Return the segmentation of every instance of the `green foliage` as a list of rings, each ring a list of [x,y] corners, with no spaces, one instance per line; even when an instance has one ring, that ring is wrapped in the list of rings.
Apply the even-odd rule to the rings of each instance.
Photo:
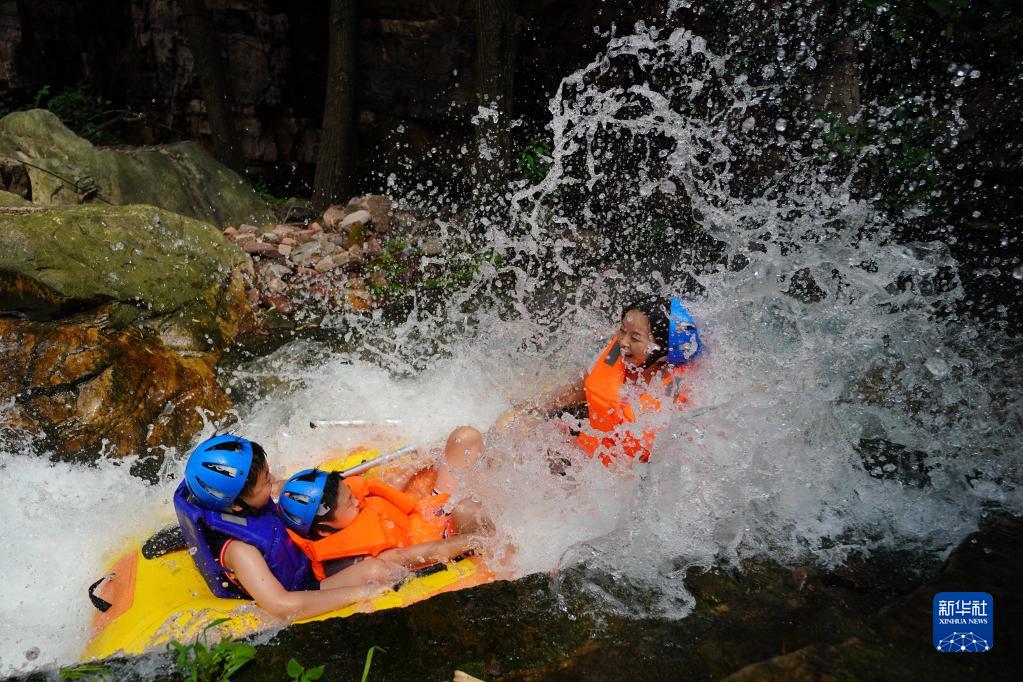
[[[848,123],[847,118],[833,112],[814,112],[814,121],[822,130],[820,138],[825,143],[818,154],[823,158],[832,153],[846,159],[852,159],[859,153],[861,146],[856,142],[860,131],[859,127]]]
[[[182,678],[188,682],[220,682],[230,680],[231,676],[255,657],[256,649],[250,645],[226,637],[212,647],[207,642],[207,631],[230,619],[222,618],[210,623],[196,639],[194,643],[186,645],[174,640],[168,643],[168,652],[174,654],[176,667],[186,676]]]
[[[282,208],[288,201],[284,198],[278,197],[274,195],[263,178],[256,178],[251,184],[256,194],[268,204],[275,208]]]
[[[382,653],[386,653],[385,649],[376,645],[372,645],[368,650],[366,656],[362,675],[361,682],[367,682],[372,663],[374,652],[379,651]]]
[[[411,261],[416,260],[422,256],[422,250],[410,247],[409,243],[401,239],[387,239],[384,244],[384,251],[377,259],[370,264],[368,269],[370,273],[382,272],[387,284],[383,286],[369,285],[369,289],[374,295],[381,296],[389,294],[400,294],[409,292],[411,288],[403,283],[409,270]]]
[[[954,19],[959,17],[965,10],[969,9],[970,4],[970,0],[927,0],[927,5],[940,17],[944,19]]]
[[[70,129],[80,136],[96,144],[116,144],[122,141],[120,135],[110,127],[121,120],[121,112],[113,110],[113,103],[87,90],[85,83],[81,82],[73,87],[66,87],[54,93],[49,85],[45,85],[37,92],[33,102],[34,108],[45,108],[57,115]]]
[[[941,195],[940,161],[936,147],[944,132],[939,120],[930,115],[924,102],[920,99],[905,98],[891,107],[877,107],[885,113],[862,118],[854,125],[847,118],[830,112],[815,112],[814,118],[821,131],[820,138],[824,144],[817,150],[822,158],[852,161],[862,155],[874,169],[875,175],[882,179],[881,206],[892,211],[901,211],[913,207],[933,215],[941,212],[937,200]]]
[[[662,218],[656,218],[645,225],[641,226],[638,236],[638,244],[641,252],[651,253],[655,253],[662,249],[668,241],[669,231],[670,225],[668,221]]]
[[[326,666],[322,665],[316,667],[307,669],[299,663],[296,659],[292,658],[287,663],[286,669],[289,679],[298,682],[314,682],[322,677]]]
[[[61,667],[58,676],[58,680],[91,680],[96,681],[109,679],[110,670],[107,666],[99,664],[86,663],[70,666]]]
[[[533,183],[539,182],[545,178],[552,164],[551,155],[551,142],[542,138],[534,138],[525,146],[516,159],[515,164],[517,170],[521,177]]]
[[[445,242],[443,254],[424,264],[423,259],[425,255],[422,249],[414,246],[401,239],[389,239],[385,242],[383,253],[367,265],[367,278],[371,283],[376,272],[383,275],[384,285],[368,283],[367,288],[374,296],[391,298],[393,303],[418,294],[442,295],[455,291],[471,283],[486,262],[499,269],[505,262],[505,258],[499,253],[491,249],[480,250],[476,244],[464,239],[450,239]]]

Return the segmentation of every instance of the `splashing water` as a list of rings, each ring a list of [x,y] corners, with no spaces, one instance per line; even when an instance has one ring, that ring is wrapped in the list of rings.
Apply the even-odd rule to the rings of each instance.
[[[511,183],[511,218],[501,225],[443,224],[453,239],[474,238],[500,257],[483,261],[473,281],[440,306],[417,304],[403,321],[337,314],[332,322],[355,348],[339,355],[300,341],[233,373],[237,392],[257,395],[239,405],[241,432],[266,444],[276,474],[311,465],[336,450],[393,434],[308,429],[309,418],[402,419],[403,439],[434,444],[460,423],[486,429],[506,407],[539,391],[576,380],[606,342],[626,301],[647,293],[688,296],[708,350],[689,373],[688,408],[663,425],[649,465],[608,469],[580,455],[559,423],[487,434],[488,458],[462,478],[466,490],[477,490],[515,551],[506,553],[517,575],[583,564],[594,578],[587,586],[606,607],[640,615],[684,616],[693,602],[680,581],[688,569],[764,554],[780,560],[835,564],[853,553],[897,546],[942,554],[993,509],[1021,512],[1020,410],[1018,342],[998,327],[955,314],[964,295],[948,245],[938,241],[901,242],[889,217],[852,191],[863,164],[822,162],[813,126],[797,111],[779,111],[780,94],[798,83],[782,59],[752,77],[687,29],[664,30],[639,24],[632,35],[611,37],[604,54],[564,80],[550,104],[551,168],[540,183]],[[84,591],[114,550],[166,522],[180,457],[170,457],[165,482],[151,488],[127,476],[127,467],[56,465],[3,452],[0,482],[24,495],[4,497],[4,518],[19,531],[3,559],[1,670],[20,668],[32,646],[41,650],[32,665],[73,659],[85,640],[89,608]],[[655,598],[628,601],[599,578],[609,574]],[[772,155],[771,172],[750,173],[746,165]],[[80,561],[51,562],[53,546]],[[563,475],[551,473],[549,459],[560,461]],[[802,54],[800,63],[816,69],[814,56]]]

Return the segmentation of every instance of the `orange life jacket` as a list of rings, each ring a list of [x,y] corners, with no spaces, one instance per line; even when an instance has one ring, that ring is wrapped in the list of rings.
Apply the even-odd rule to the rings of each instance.
[[[656,432],[645,430],[638,436],[629,430],[620,428],[623,424],[636,422],[638,408],[639,414],[647,414],[661,410],[661,402],[647,391],[639,396],[637,407],[623,400],[621,395],[626,383],[626,373],[617,335],[602,352],[584,382],[590,427],[601,434],[583,432],[578,435],[576,440],[589,454],[598,456],[606,467],[612,459],[623,453],[630,457],[636,457],[643,462],[648,461],[656,436]],[[666,393],[677,393],[673,401],[678,410],[687,402],[684,394],[671,385],[685,372],[685,366],[674,366],[662,378]]]
[[[413,528],[413,519],[418,516],[416,512],[416,501],[410,496],[383,482],[358,476],[349,476],[342,480],[356,500],[362,503],[360,512],[352,523],[331,535],[316,540],[303,538],[289,530],[291,537],[311,561],[315,576],[320,580],[326,579],[324,562],[336,559],[369,555],[375,556],[386,550],[439,539],[443,536],[426,533],[420,527],[416,533]]]
[[[437,469],[430,467],[416,473],[405,487],[405,493],[410,495],[416,500],[416,514],[411,517],[413,536],[428,538],[430,540],[419,540],[415,542],[423,542],[435,539],[435,536],[448,537],[456,532],[452,522],[452,517],[445,512],[445,506],[450,498],[450,494],[440,492],[436,489]]]

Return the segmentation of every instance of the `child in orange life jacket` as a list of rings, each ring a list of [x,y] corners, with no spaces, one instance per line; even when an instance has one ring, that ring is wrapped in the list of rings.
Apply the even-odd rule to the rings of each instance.
[[[314,573],[322,581],[342,570],[348,581],[361,582],[378,581],[381,574],[389,574],[396,567],[412,568],[435,563],[443,563],[477,548],[478,538],[469,534],[448,537],[447,529],[418,514],[416,502],[411,496],[379,480],[353,476],[342,478],[340,473],[308,469],[290,478],[283,487],[280,500],[282,516],[292,538],[311,561]]]
[[[650,296],[627,306],[623,312],[618,334],[606,347],[583,380],[512,408],[500,417],[495,426],[501,430],[529,415],[546,418],[585,407],[590,429],[577,433],[576,443],[591,456],[598,456],[605,465],[622,456],[648,461],[656,436],[654,429],[634,433],[627,427],[643,414],[649,415],[659,411],[663,400],[670,400],[678,410],[687,402],[681,381],[689,363],[703,349],[694,321],[677,297],[671,301]],[[470,444],[470,450],[482,452],[483,440],[480,432],[471,427],[461,427],[451,434]]]
[[[373,596],[389,588],[404,572],[383,576],[377,584],[358,584],[343,577],[318,584],[312,578],[309,561],[290,539],[271,499],[272,480],[264,451],[258,444],[233,435],[223,435],[207,439],[193,450],[186,465],[184,480],[175,492],[174,505],[183,532],[195,562],[211,590],[218,597],[253,598],[259,606],[276,617],[297,619],[312,617]]]

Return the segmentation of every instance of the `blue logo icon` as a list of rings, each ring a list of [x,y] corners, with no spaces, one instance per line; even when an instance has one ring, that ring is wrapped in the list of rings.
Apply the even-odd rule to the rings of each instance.
[[[933,600],[933,645],[938,651],[948,653],[984,653],[994,646],[994,601],[991,595],[985,592],[943,592],[936,595]]]

